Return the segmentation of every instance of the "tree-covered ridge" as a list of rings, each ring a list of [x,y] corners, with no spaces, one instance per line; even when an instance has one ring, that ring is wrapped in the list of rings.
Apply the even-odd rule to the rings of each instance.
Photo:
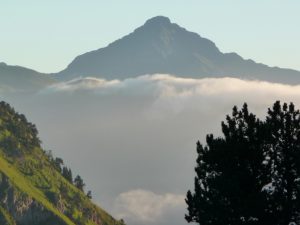
[[[34,148],[40,148],[40,141],[38,137],[38,132],[34,124],[28,122],[26,118],[23,114],[17,114],[13,108],[9,106],[9,104],[4,102],[0,102],[0,146],[4,149],[6,153],[10,155],[14,155],[14,154],[19,156],[26,153],[30,153]]]
[[[293,103],[281,105],[278,100],[269,111],[264,121],[260,120],[253,114],[249,112],[246,103],[240,111],[235,106],[231,116],[227,116],[226,121],[222,123],[223,137],[216,138],[212,135],[207,135],[205,147],[198,141],[197,146],[197,165],[195,169],[196,174],[194,186],[194,192],[188,191],[186,201],[189,211],[185,218],[189,222],[196,222],[201,225],[216,225],[223,224],[238,225],[242,224],[265,225],[277,225],[300,224],[300,111],[295,109]]]
[[[64,165],[63,160],[59,158],[54,158],[50,152],[44,151],[41,147],[37,129],[33,124],[27,121],[24,115],[16,113],[14,109],[7,103],[1,101],[0,106],[0,222],[10,220],[6,224],[27,225],[26,219],[26,210],[30,212],[35,209],[41,209],[40,215],[45,213],[45,217],[54,224],[83,225],[103,225],[122,224],[122,222],[117,221],[103,210],[95,205],[90,201],[91,193],[85,194],[83,181],[79,175],[73,180],[72,175],[72,171]],[[19,207],[8,200],[10,195],[19,200],[21,205],[27,205],[28,208],[18,211]],[[18,212],[12,213],[14,210]]]

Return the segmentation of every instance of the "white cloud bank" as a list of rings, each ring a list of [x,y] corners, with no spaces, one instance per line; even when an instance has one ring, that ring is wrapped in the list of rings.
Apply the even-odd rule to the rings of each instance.
[[[246,102],[257,109],[266,111],[266,106],[269,108],[274,101],[279,100],[288,102],[292,101],[297,104],[300,103],[300,85],[289,85],[251,80],[243,80],[229,77],[221,78],[208,78],[196,79],[180,78],[164,74],[158,74],[154,75],[147,75],[121,80],[107,80],[89,77],[85,78],[79,78],[66,82],[59,83],[47,88],[44,93],[48,94],[55,93],[75,93],[79,91],[83,91],[102,96],[112,95],[119,96],[130,96],[151,97],[153,100],[153,106],[150,113],[154,115],[173,112],[178,113],[184,110],[196,109],[201,111],[209,113],[217,106],[227,110],[228,106],[240,105]]]
[[[68,160],[70,166],[77,169],[94,191],[94,199],[119,218],[124,218],[127,224],[136,225],[180,225],[185,224],[184,217],[186,210],[183,197],[187,190],[192,188],[193,183],[195,159],[195,144],[197,140],[204,141],[206,134],[211,133],[221,135],[220,123],[231,110],[234,105],[240,106],[246,101],[249,106],[249,110],[263,119],[269,107],[277,100],[295,103],[296,108],[300,108],[300,85],[295,86],[257,81],[250,81],[233,78],[219,78],[187,79],[174,77],[169,75],[158,74],[156,75],[147,75],[129,79],[109,81],[95,78],[80,78],[67,82],[63,82],[50,87],[38,94],[33,96],[20,95],[11,102],[21,112],[25,113],[29,119],[37,124],[44,144],[47,148],[56,150],[56,155]],[[142,190],[135,190],[136,186]]]
[[[168,212],[175,210],[177,208],[182,208],[185,204],[184,200],[185,196],[168,193],[160,195],[146,190],[138,189],[122,193],[118,196],[115,202],[115,215],[120,218],[124,218],[125,220],[141,222],[142,223],[148,222],[149,223],[158,222],[159,219]]]
[[[143,90],[149,94],[154,91],[159,91],[160,96],[167,97],[188,97],[196,95],[211,96],[220,95],[225,93],[233,95],[245,93],[244,94],[258,95],[262,94],[266,96],[274,95],[277,96],[300,96],[300,85],[290,85],[251,80],[244,80],[236,78],[224,77],[226,78],[204,78],[200,79],[180,78],[164,74],[157,74],[155,75],[145,75],[134,78],[130,78],[123,80],[108,80],[90,77],[81,78],[77,78],[73,80],[56,84],[48,87],[46,93],[57,92],[65,92],[85,90],[95,91],[95,93],[102,93],[101,90],[109,90],[112,92],[136,89]],[[135,93],[140,94],[140,91]]]

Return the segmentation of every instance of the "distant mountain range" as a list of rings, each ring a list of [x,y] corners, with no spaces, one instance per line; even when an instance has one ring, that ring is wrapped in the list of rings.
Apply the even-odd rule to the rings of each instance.
[[[112,43],[106,47],[76,57],[67,68],[56,75],[57,79],[68,80],[80,76],[84,76],[103,77],[109,79],[123,79],[144,74],[165,73],[183,77],[195,78],[212,77],[222,77],[227,76],[248,79],[254,79],[293,84],[300,83],[300,72],[294,70],[277,68],[257,63],[252,60],[246,60],[235,53],[221,53],[213,42],[183,28],[173,23],[166,17],[158,16],[149,20],[142,26],[138,28],[132,33]]]
[[[292,69],[283,69],[276,67],[272,67],[249,60],[244,59],[236,53],[222,53],[213,42],[183,28],[178,25],[173,23],[167,18],[162,16],[158,16],[148,20],[144,25],[138,28],[128,35],[114,42],[103,48],[83,54],[77,57],[62,71],[55,74],[50,75],[57,80],[64,81],[86,76],[109,79],[122,79],[147,74],[163,73],[170,74],[181,77],[193,78],[214,77],[233,77],[254,80],[259,80],[290,84],[300,84],[300,72]],[[0,66],[0,92],[2,88],[30,89],[38,89],[55,81],[48,76],[25,68],[14,66],[8,66],[3,63]]]
[[[33,70],[18,66],[10,66],[4,63],[0,63],[0,93],[2,91],[1,90],[8,91],[28,91],[41,89],[49,85],[54,83],[56,81],[49,75],[39,73]]]

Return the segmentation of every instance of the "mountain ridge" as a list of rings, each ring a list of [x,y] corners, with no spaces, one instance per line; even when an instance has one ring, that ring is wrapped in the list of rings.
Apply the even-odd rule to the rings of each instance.
[[[2,61],[0,64],[0,91],[2,90],[1,89],[12,92],[17,91],[34,91],[39,90],[47,86],[55,83],[55,80],[49,75],[37,72],[37,71],[27,68],[19,66],[16,66],[8,65]]]
[[[198,33],[191,32],[170,21],[167,17],[160,16],[149,19],[145,22],[143,26],[137,28],[131,33],[115,41],[103,48],[88,52],[78,56],[70,63],[66,69],[56,74],[55,77],[61,80],[69,80],[81,76],[88,76],[99,77],[109,79],[122,79],[147,74],[164,73],[189,78],[218,77],[223,77],[228,76],[246,79],[255,79],[267,81],[284,83],[295,84],[300,82],[300,72],[292,69],[283,69],[276,67],[270,67],[264,64],[256,62],[250,59],[246,60],[236,53],[222,53],[213,42],[208,39],[201,37]]]
[[[257,63],[251,59],[245,59],[235,52],[227,53],[222,53],[218,48],[214,42],[171,22],[169,18],[162,16],[158,16],[148,20],[141,26],[137,28],[132,32],[102,48],[85,53],[78,56],[63,70],[57,73],[47,74],[38,72],[24,67],[8,65],[4,63],[0,63],[0,92],[20,92],[37,91],[57,82],[71,80],[80,77],[89,77],[104,78],[108,80],[118,79],[121,80],[147,74],[169,74],[184,78],[227,77],[231,77],[252,80],[256,80],[295,85],[300,83],[300,71],[285,68],[271,67],[262,63]]]

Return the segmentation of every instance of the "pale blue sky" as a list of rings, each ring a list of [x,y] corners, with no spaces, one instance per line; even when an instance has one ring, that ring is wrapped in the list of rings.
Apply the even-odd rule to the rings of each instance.
[[[245,57],[274,66],[288,67],[300,70],[300,31],[299,27],[300,21],[300,0],[294,0],[194,0],[126,0],[120,1],[112,0],[108,1],[94,0],[28,0],[24,1],[16,0],[2,0],[0,4],[0,60],[13,65],[20,65],[35,69],[42,72],[56,72],[65,68],[74,57],[85,52],[103,47],[115,40],[127,34],[153,16],[162,15],[169,17],[172,21],[186,28],[212,40],[224,52],[234,51]]]

